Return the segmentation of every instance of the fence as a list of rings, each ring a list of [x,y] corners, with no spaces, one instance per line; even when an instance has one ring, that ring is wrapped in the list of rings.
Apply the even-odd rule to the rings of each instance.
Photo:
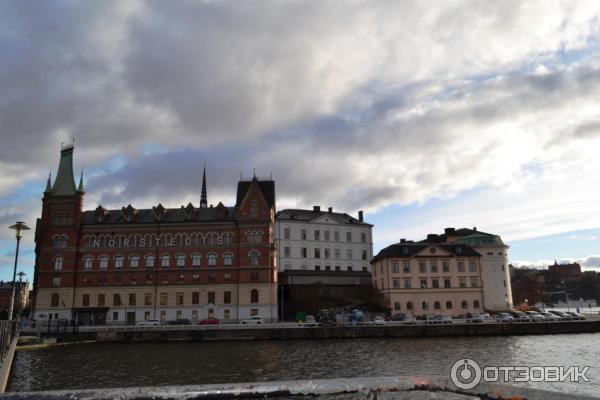
[[[17,321],[0,321],[0,366],[2,365],[9,350],[14,337],[15,337],[17,330]]]

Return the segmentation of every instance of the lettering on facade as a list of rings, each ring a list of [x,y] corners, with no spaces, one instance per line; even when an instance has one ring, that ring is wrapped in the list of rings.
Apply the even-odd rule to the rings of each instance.
[[[156,235],[156,234],[109,235],[85,236],[84,240],[87,248],[98,249],[114,248],[117,249],[126,249],[162,247],[195,247],[227,245],[233,244],[234,233],[230,232],[195,232],[191,233],[168,233]]]

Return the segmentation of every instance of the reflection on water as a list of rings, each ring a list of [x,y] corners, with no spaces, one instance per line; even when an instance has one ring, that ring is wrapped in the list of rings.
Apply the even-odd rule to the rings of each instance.
[[[598,395],[600,391],[600,334],[532,336],[491,337],[330,340],[160,343],[105,343],[59,346],[44,349],[16,352],[9,390],[18,391],[109,387],[196,384],[365,376],[420,375],[438,375],[447,377],[451,366],[457,359],[466,357],[474,359],[482,365],[498,366],[507,365],[590,366],[589,383],[530,383],[536,387],[573,393]]]

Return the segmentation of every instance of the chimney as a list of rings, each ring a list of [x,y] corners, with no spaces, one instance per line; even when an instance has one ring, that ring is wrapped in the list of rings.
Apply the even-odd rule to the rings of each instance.
[[[329,207],[328,210],[329,213],[332,213],[333,209],[332,207]]]
[[[316,212],[320,212],[320,206],[313,206],[313,211]]]
[[[400,243],[406,243],[406,239],[405,238],[401,238],[400,241]]]
[[[358,220],[361,222],[363,222],[363,212],[362,210],[358,212]]]
[[[444,229],[445,234],[449,234],[454,233],[455,229],[456,228],[450,227]]]
[[[477,227],[475,225],[473,228],[473,231],[477,231]]]

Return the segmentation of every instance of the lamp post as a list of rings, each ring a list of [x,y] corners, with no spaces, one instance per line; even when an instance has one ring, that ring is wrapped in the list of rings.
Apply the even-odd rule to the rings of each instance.
[[[17,307],[17,319],[20,320],[23,302],[23,290],[22,283],[23,277],[27,274],[22,271],[16,274],[19,276],[19,289]]]
[[[283,322],[284,316],[284,308],[283,310],[284,304],[284,287],[282,286],[280,287],[281,291],[281,317],[280,322]]]
[[[18,221],[13,225],[8,228],[15,230],[15,234],[17,242],[16,247],[15,259],[13,273],[13,278],[12,293],[10,303],[8,316],[8,320],[12,320],[13,314],[14,303],[16,284],[16,272],[18,260],[19,248],[20,242],[22,235],[22,231],[26,230],[30,230],[30,228],[26,226],[24,222]]]

